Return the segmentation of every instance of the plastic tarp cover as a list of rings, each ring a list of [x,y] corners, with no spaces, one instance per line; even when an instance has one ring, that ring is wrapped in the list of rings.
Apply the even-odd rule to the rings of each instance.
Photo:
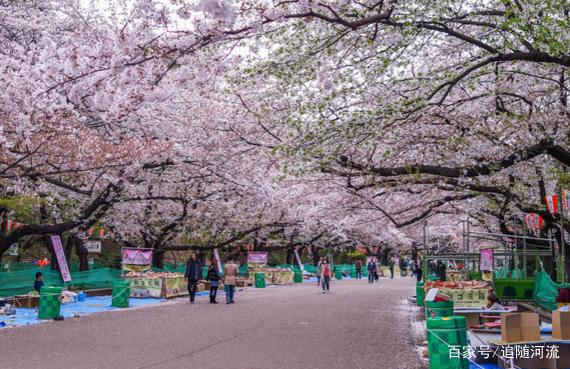
[[[551,311],[556,310],[558,306],[556,301],[558,294],[558,288],[570,288],[570,284],[559,284],[555,283],[545,271],[541,270],[535,274],[535,278],[533,294],[533,300],[537,305],[546,310]]]

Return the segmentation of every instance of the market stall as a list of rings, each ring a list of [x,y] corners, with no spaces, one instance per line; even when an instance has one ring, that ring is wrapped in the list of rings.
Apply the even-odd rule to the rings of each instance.
[[[265,274],[265,284],[275,284],[277,285],[294,284],[294,272],[291,268],[269,267],[267,265],[268,252],[248,252],[248,274],[249,280],[254,281],[256,274],[261,273]]]
[[[130,280],[131,292],[130,296],[136,298],[168,298],[187,295],[188,293],[186,284],[183,273],[159,272],[130,272],[124,276]],[[198,288],[199,291],[204,291],[204,283],[199,283]]]
[[[255,280],[255,274],[260,273],[265,273],[265,280],[266,284],[274,284],[279,285],[294,284],[294,271],[284,268],[257,267],[258,268],[249,268],[249,280]]]

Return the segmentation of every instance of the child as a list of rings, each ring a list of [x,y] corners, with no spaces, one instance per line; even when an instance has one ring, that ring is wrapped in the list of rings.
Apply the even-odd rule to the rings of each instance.
[[[35,291],[36,290],[39,294],[41,289],[44,285],[44,284],[42,280],[42,276],[43,276],[41,272],[37,272],[35,276],[34,287]]]

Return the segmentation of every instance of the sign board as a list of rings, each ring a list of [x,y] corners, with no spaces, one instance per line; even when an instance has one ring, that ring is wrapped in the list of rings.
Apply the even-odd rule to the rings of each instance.
[[[149,270],[151,269],[152,261],[153,250],[149,249],[127,248],[123,248],[122,253],[122,263],[123,271],[134,271],[139,272]]]
[[[161,278],[132,278],[130,282],[131,282],[131,292],[130,296],[140,298],[161,298],[163,281]]]
[[[479,267],[480,271],[492,271],[494,270],[493,265],[493,249],[482,249],[484,250],[480,250],[480,265]]]
[[[85,240],[84,246],[90,254],[91,253],[101,253],[102,246],[102,242],[98,240],[87,240],[86,242]]]
[[[247,261],[249,266],[252,267],[262,267],[266,265],[267,264],[268,254],[267,252],[248,252],[248,256]]]
[[[455,307],[487,307],[487,298],[489,294],[490,288],[474,288],[454,289],[450,289],[438,288],[439,292],[448,296],[453,300]]]
[[[163,279],[163,288],[164,292],[163,297],[167,298],[184,295],[188,294],[187,286],[183,277],[168,277]]]
[[[59,235],[51,236],[51,239],[55,254],[58,262],[59,268],[62,278],[65,283],[71,282],[71,276],[65,256],[61,240]]]

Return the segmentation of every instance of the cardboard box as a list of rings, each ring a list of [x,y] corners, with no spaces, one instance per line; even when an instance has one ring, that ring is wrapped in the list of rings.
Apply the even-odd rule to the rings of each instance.
[[[540,326],[538,313],[525,312],[523,313],[505,313],[501,314],[501,330],[502,342],[508,343],[517,342],[521,342],[536,341],[540,340]]]
[[[570,340],[570,311],[554,311],[552,314],[552,338],[555,339],[566,340]]]

